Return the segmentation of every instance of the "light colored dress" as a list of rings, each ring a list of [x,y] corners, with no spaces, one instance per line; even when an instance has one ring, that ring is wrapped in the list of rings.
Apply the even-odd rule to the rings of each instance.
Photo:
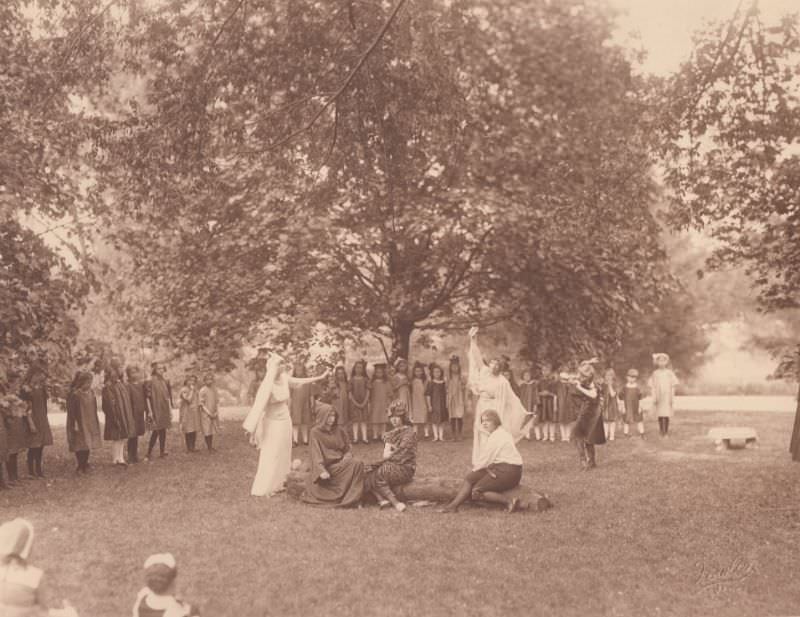
[[[267,372],[257,392],[254,403],[243,425],[246,431],[251,434],[251,441],[259,450],[259,459],[258,466],[251,490],[252,496],[270,496],[281,489],[290,470],[293,438],[289,404],[290,396],[290,388],[318,381],[323,377],[303,378],[292,378],[285,372],[279,372],[282,361],[278,356],[272,356],[268,361]]]
[[[649,385],[652,395],[653,407],[658,417],[672,417],[674,414],[674,388],[679,382],[674,372],[668,368],[659,368],[654,371],[651,376],[649,381]]]
[[[464,418],[466,411],[466,381],[461,375],[456,378],[451,378],[447,384],[447,406],[450,419]]]
[[[218,414],[219,408],[219,401],[218,392],[215,386],[208,386],[204,385],[199,392],[199,397],[200,415],[202,432],[204,436],[212,436],[219,433],[219,418]]]
[[[184,386],[180,392],[180,422],[181,430],[185,433],[194,433],[202,430],[201,419],[201,412],[199,406],[198,390],[194,387]]]
[[[413,378],[411,381],[411,408],[409,416],[412,423],[417,424],[423,424],[428,422],[428,407],[426,397],[426,382],[419,378]]]
[[[490,435],[481,428],[480,419],[483,412],[489,410],[495,410],[500,418],[502,427],[511,434],[514,442],[519,441],[523,435],[523,429],[525,422],[532,414],[527,411],[511,387],[507,379],[501,375],[493,375],[489,367],[485,364],[481,353],[476,341],[471,339],[468,355],[469,359],[469,376],[470,388],[477,398],[473,431],[473,443],[472,460],[473,466],[479,462],[481,453]]]

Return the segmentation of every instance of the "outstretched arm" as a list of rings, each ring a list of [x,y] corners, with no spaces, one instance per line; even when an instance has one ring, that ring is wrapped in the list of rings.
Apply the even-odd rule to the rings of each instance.
[[[297,387],[301,385],[315,383],[321,381],[325,379],[330,375],[330,371],[326,371],[325,373],[319,376],[307,378],[289,377],[288,384],[289,382],[289,387]]]
[[[469,333],[470,337],[470,343],[468,351],[468,364],[469,362],[468,379],[469,383],[473,391],[480,378],[481,373],[485,366],[484,358],[477,342],[477,328],[472,328]]]

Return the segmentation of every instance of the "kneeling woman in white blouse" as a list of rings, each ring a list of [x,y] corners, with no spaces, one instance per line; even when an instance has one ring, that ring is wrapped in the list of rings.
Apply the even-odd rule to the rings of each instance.
[[[515,445],[512,435],[502,427],[499,415],[494,410],[486,410],[481,415],[481,429],[490,435],[482,445],[472,472],[466,476],[463,484],[455,498],[439,511],[446,513],[456,512],[461,504],[469,499],[486,501],[504,505],[509,513],[517,509],[519,499],[506,497],[502,493],[518,486],[522,475],[522,458]]]

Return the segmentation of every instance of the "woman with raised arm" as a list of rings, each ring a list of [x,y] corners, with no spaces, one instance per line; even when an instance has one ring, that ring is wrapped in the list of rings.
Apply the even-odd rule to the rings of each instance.
[[[251,443],[260,450],[257,472],[251,490],[251,496],[270,496],[282,489],[291,466],[292,434],[292,424],[289,406],[290,389],[305,384],[325,380],[328,376],[328,371],[318,377],[306,378],[297,378],[289,376],[293,367],[280,356],[273,353],[267,361],[266,373],[257,391],[254,403],[243,424],[245,431],[249,434]]]
[[[477,342],[478,327],[474,327],[469,330],[470,344],[468,355],[469,363],[469,382],[471,390],[477,398],[473,431],[473,439],[472,462],[474,467],[479,461],[481,451],[490,435],[482,428],[481,418],[484,411],[495,410],[504,429],[510,433],[515,444],[522,438],[524,426],[533,418],[533,413],[528,412],[514,392],[509,382],[501,373],[501,363],[496,359],[491,360],[487,367]]]

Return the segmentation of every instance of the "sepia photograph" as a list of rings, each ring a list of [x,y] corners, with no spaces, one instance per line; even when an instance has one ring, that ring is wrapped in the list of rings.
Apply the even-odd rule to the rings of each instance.
[[[800,46],[799,0],[0,0],[0,617],[800,617]]]

